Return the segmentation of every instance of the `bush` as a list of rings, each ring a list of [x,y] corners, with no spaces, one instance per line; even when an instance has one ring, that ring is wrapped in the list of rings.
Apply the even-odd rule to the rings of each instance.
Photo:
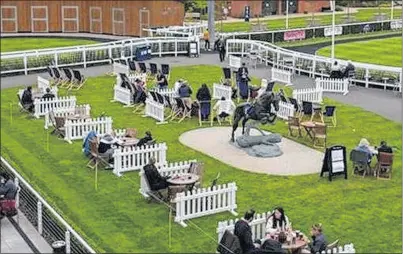
[[[343,7],[339,6],[336,6],[336,10],[335,8],[336,12],[339,11],[343,11]]]

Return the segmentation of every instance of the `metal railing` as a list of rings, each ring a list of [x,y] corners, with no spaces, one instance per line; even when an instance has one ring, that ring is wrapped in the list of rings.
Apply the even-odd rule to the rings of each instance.
[[[96,65],[110,63],[111,59],[115,59],[133,57],[136,53],[137,48],[148,47],[151,49],[151,54],[160,57],[164,55],[170,55],[175,56],[188,54],[188,50],[190,38],[175,38],[162,37],[160,38],[138,38],[98,44],[59,48],[35,50],[1,53],[1,75],[12,73],[23,73],[26,75],[32,71],[41,71],[45,70],[47,66],[64,67],[85,67]]]
[[[335,60],[342,66],[347,66],[347,61],[339,59],[335,59],[293,51],[279,47],[271,43],[253,40],[248,40],[230,39],[226,41],[227,55],[232,55],[249,56],[252,51],[257,55],[261,62],[275,67],[279,69],[283,69],[290,70],[294,74],[305,74],[314,77],[329,77],[332,64]],[[402,72],[402,68],[356,62],[352,62],[355,68],[355,75],[351,80],[352,82],[362,84],[366,87],[374,86],[388,88],[401,92]]]
[[[40,235],[51,245],[53,242],[61,240],[65,241],[66,245],[66,253],[78,254],[81,253],[96,253],[94,249],[60,216],[34,189],[2,156],[1,159],[1,171],[5,171],[10,177],[15,179],[15,182],[20,189],[16,199],[18,210],[22,212],[37,230]]]

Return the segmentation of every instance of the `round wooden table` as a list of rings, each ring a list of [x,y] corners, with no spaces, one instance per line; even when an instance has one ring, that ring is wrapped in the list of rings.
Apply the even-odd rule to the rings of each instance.
[[[118,141],[120,141],[118,144],[122,146],[135,146],[139,141],[138,139],[134,138],[122,138]]]
[[[167,178],[167,182],[173,185],[192,185],[196,183],[199,179],[199,176],[195,174],[187,173],[182,174],[176,175],[168,179]]]
[[[286,243],[282,245],[282,249],[286,250],[290,252],[295,252],[293,251],[299,250],[306,246],[307,244],[304,240],[298,239],[297,239],[295,244],[288,244]]]
[[[88,115],[68,115],[67,117],[66,115],[66,120],[74,120],[87,119],[92,118]]]

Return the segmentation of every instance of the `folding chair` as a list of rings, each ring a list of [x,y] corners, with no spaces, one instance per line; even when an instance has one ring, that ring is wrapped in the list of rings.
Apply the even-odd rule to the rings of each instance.
[[[364,176],[371,171],[371,168],[368,161],[368,154],[362,151],[356,150],[355,149],[350,152],[350,161],[352,161],[353,165],[353,175],[357,173],[362,172],[362,177],[366,177]]]
[[[157,97],[156,92],[152,91],[149,91],[149,93],[152,97],[155,102],[158,102],[158,98]]]
[[[306,115],[311,116],[313,115],[313,107],[312,102],[302,101],[302,111],[301,118]]]
[[[166,199],[164,196],[161,192],[161,190],[157,190],[157,191],[151,189],[151,184],[150,186],[149,180],[147,176],[143,170],[142,171],[144,174],[145,182],[148,190],[146,193],[150,198],[147,199],[147,202],[150,203],[151,201],[155,201],[159,203],[164,203],[162,202]]]
[[[288,121],[288,125],[289,135],[293,137],[294,137],[293,132],[294,130],[298,130],[298,137],[301,137],[302,135],[301,133],[300,118],[296,117],[289,116]]]
[[[60,85],[63,79],[58,68],[53,67],[52,70],[53,73],[56,81],[58,81],[54,84],[56,85]]]
[[[182,122],[186,117],[190,117],[191,110],[187,108],[182,99],[183,98],[175,98],[176,107],[175,108],[175,112],[172,118],[171,119],[173,122],[179,115],[183,116],[179,119],[178,123]]]
[[[49,75],[51,77],[51,81],[53,84],[57,84],[58,82],[58,81],[54,74],[52,69],[48,66],[47,68],[46,68]]]
[[[162,74],[164,74],[167,79],[168,82],[170,78],[170,66],[167,64],[161,64],[161,70]]]
[[[87,79],[77,70],[73,70],[74,80],[75,81],[71,84],[70,89],[78,90],[83,86]]]
[[[211,109],[211,101],[200,101],[198,102],[199,106],[198,114],[199,118],[199,126],[202,126],[203,123],[207,123],[211,124],[212,118],[211,119],[212,114]],[[202,110],[205,110],[209,112],[207,116],[207,119],[203,120],[202,119]],[[210,117],[210,121],[209,119]]]
[[[325,108],[325,112],[323,112],[323,114],[325,118],[325,123],[331,123],[333,124],[328,126],[331,127],[336,127],[337,122],[336,115],[336,106],[326,106]],[[330,121],[326,121],[329,119],[330,119]]]
[[[164,98],[160,93],[156,92],[155,91],[156,100],[158,103],[163,104],[165,105],[165,101]]]
[[[149,67],[150,71],[150,75],[152,76],[156,76],[158,72],[158,68],[156,63],[149,63],[150,69]]]
[[[65,79],[62,81],[61,86],[62,87],[69,87],[73,81],[73,75],[70,69],[64,68],[62,69],[65,75]]]
[[[65,118],[63,117],[57,117],[53,115],[55,123],[55,133],[58,137],[59,138],[64,138],[65,136]]]
[[[228,82],[232,87],[233,85],[233,80],[231,74],[231,69],[229,68],[222,67],[224,68],[222,68],[223,72],[223,77],[221,79],[221,83],[225,83]]]
[[[29,110],[30,105],[24,105],[22,102],[22,100],[19,94],[17,94],[18,102],[18,104],[20,108],[20,112],[23,113],[27,113],[32,114]]]
[[[91,157],[89,161],[86,166],[92,169],[98,169],[98,165],[103,165],[106,167],[104,168],[109,167],[109,163],[106,160],[106,156],[103,156],[99,154],[98,149],[99,144],[98,142],[98,138],[92,138],[94,139],[90,140],[90,153]]]
[[[130,73],[134,74],[135,72],[136,74],[137,70],[135,62],[129,59],[128,60],[128,64]]]
[[[327,132],[327,125],[323,124],[316,123],[315,126],[315,128],[313,130],[313,146],[315,147],[322,148],[326,148]],[[323,141],[323,146],[318,146],[317,144],[319,139],[322,139]]]
[[[197,175],[199,178],[198,182],[195,183],[193,187],[200,188],[203,179],[204,171],[204,164],[200,162],[192,162],[189,168],[189,169],[188,173]]]
[[[214,118],[216,118],[219,125],[221,126],[222,124],[222,122],[228,122],[230,126],[231,124],[232,126],[232,119],[235,109],[233,106],[233,104],[228,100],[224,100],[226,101],[221,101],[221,103],[224,103],[223,109],[224,107],[225,111],[230,113],[229,115],[223,118],[219,117],[219,116],[221,112],[218,111],[220,110],[219,108],[216,110],[212,110],[212,117],[211,126],[213,126],[214,120]]]
[[[146,64],[143,62],[138,62],[139,70],[140,68],[140,73],[142,73],[146,74],[147,72]]]
[[[380,152],[378,155],[378,161],[375,167],[375,171],[376,173],[377,179],[391,179],[393,164],[393,154],[391,153],[386,153]]]
[[[170,111],[170,112],[166,118],[164,119],[167,121],[174,116],[175,112],[176,106],[168,95],[164,95],[164,99],[165,99],[166,106]]]

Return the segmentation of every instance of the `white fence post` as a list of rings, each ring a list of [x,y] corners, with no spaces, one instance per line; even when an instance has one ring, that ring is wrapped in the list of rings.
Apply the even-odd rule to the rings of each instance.
[[[288,86],[292,85],[292,72],[272,67],[271,70],[271,78],[273,81],[280,82],[286,84],[286,86]]]
[[[323,78],[316,78],[315,82],[316,84],[316,88],[317,90],[321,89],[324,92],[328,92],[341,93],[345,95],[349,92],[348,89],[349,84],[348,79],[343,79]]]
[[[60,108],[53,110],[54,115],[57,117],[65,117],[76,114],[76,111],[84,112],[86,116],[90,116],[90,112],[91,108],[89,104],[84,104],[86,105],[76,105],[76,107],[72,108]],[[49,125],[52,125],[52,123],[49,116],[49,112],[48,111],[45,115],[45,121],[44,128],[47,129],[48,129]]]
[[[114,97],[112,101],[110,102],[114,102],[116,101],[125,104],[125,107],[129,107],[132,106],[133,102],[133,97],[129,89],[127,89],[122,87],[118,84],[117,83],[114,87]]]
[[[223,97],[227,100],[231,100],[232,92],[232,88],[229,86],[222,85],[220,84],[213,84],[213,99],[215,99],[219,100]]]
[[[39,234],[42,235],[43,229],[43,225],[42,218],[43,220],[42,214],[43,216],[42,205],[42,204],[39,200],[37,203],[37,208],[38,230]]]
[[[70,231],[67,229],[65,233],[65,245],[66,243],[65,248],[66,254],[70,254],[71,252],[71,242]]]
[[[71,144],[72,140],[76,140],[81,139],[91,131],[96,131],[99,135],[103,135],[109,133],[111,133],[112,129],[112,125],[113,121],[111,117],[98,117],[100,118],[88,119],[81,119],[71,120],[67,119],[65,125],[65,140]]]
[[[53,98],[39,99],[35,99],[34,102],[34,111],[35,111],[34,115],[37,119],[41,116],[45,116],[49,111],[54,110],[60,108],[74,108],[76,105],[76,97],[74,96],[70,96],[68,97],[59,97]]]
[[[314,103],[322,103],[323,96],[323,92],[321,89],[313,88],[307,88],[305,89],[294,89],[293,92],[293,98],[294,98],[298,101],[306,101]]]
[[[157,124],[164,124],[166,123],[164,114],[165,110],[164,104],[162,104],[153,100],[149,99],[146,100],[145,111],[145,115],[142,117],[146,117],[148,116],[153,118],[159,121]]]
[[[280,101],[279,104],[279,110],[277,113],[277,117],[278,117],[286,121],[288,120],[290,116],[293,117],[295,112],[295,110],[294,105],[290,103],[286,103],[282,101]],[[272,113],[276,113],[275,109],[273,107],[272,109]]]

